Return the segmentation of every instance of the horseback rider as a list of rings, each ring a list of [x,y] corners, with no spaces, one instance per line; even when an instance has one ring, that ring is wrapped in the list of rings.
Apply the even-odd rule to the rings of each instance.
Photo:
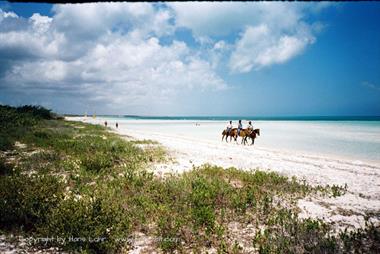
[[[229,125],[228,123],[226,127],[227,135],[227,137],[230,133],[230,132],[232,129],[233,128],[232,121],[229,121]]]
[[[238,136],[240,135],[240,131],[244,128],[243,127],[241,120],[239,120],[238,125]]]
[[[250,132],[250,134],[253,130],[253,126],[250,120],[247,127],[247,128]]]

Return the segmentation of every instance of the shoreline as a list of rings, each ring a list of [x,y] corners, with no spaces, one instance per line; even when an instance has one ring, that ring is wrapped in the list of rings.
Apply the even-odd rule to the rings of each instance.
[[[262,144],[257,145],[257,141],[260,142],[261,137],[259,137],[254,146],[245,145],[245,147],[239,143],[231,142],[226,143],[225,141],[221,142],[221,136],[219,132],[215,135],[216,139],[209,143],[223,143],[231,146],[235,146],[237,145],[243,149],[254,149],[266,152],[275,153],[280,153],[288,155],[296,155],[302,157],[306,157],[319,160],[334,161],[338,163],[343,162],[357,166],[363,166],[371,168],[378,168],[380,171],[380,160],[378,159],[359,158],[359,157],[354,158],[350,155],[337,154],[333,154],[326,152],[311,152],[296,148],[293,147],[290,149],[282,147],[274,147],[270,145],[261,143]],[[121,122],[112,118],[108,119],[108,117],[97,117],[95,120],[91,117],[74,117],[70,116],[64,118],[70,121],[79,121],[88,123],[101,125],[104,126],[103,121],[108,121],[109,125],[108,127],[117,132],[123,131],[122,129],[128,130],[130,135],[133,136],[133,133],[141,138],[143,131],[137,131],[134,129],[122,126]],[[201,121],[190,120],[163,120],[143,119],[139,120],[135,119],[131,120],[127,119],[126,123],[134,125],[147,124],[152,124],[152,123],[160,125],[166,124],[167,121],[170,124],[192,124],[199,123],[209,124],[222,123],[218,121],[200,120]],[[153,131],[149,131],[152,136],[157,135],[161,136],[176,137],[183,139],[192,139],[195,141],[202,141],[189,136],[182,136]],[[119,129],[115,129],[114,123],[119,122]]]
[[[149,139],[159,142],[176,162],[168,163],[161,163],[153,166],[152,170],[155,174],[162,175],[173,173],[181,173],[204,164],[220,166],[224,168],[233,167],[243,170],[261,169],[261,170],[277,172],[290,178],[294,176],[299,180],[305,180],[308,184],[325,186],[330,185],[347,186],[347,194],[337,198],[309,198],[299,201],[300,216],[318,218],[335,223],[338,228],[349,226],[356,228],[361,227],[365,224],[366,213],[380,214],[380,167],[371,163],[358,161],[349,161],[332,157],[322,157],[298,153],[275,151],[260,147],[246,147],[223,142],[210,142],[194,139],[194,138],[132,130],[120,125],[117,130],[113,125],[109,129],[124,137],[128,136],[138,140]],[[89,118],[67,117],[68,121],[82,121],[94,124],[102,124],[101,118],[95,119]]]

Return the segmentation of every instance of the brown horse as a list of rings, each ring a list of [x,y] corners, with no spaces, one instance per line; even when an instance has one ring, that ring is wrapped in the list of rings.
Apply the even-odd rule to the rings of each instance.
[[[231,134],[232,130],[236,129],[237,128],[232,128],[234,129],[231,129],[229,133],[228,133],[226,129],[224,131],[223,129],[222,136],[222,142],[225,136],[225,139],[227,143],[228,141],[227,139],[229,135],[230,137],[230,142],[232,138]]]
[[[252,142],[251,145],[254,145],[255,138],[258,136],[260,136],[260,129],[254,129],[250,134],[244,137],[244,145],[247,141],[248,136],[250,139],[251,137]]]
[[[237,141],[237,137],[239,136],[242,137],[242,143],[241,141],[242,145],[244,143],[245,145],[246,141],[246,137],[250,135],[252,131],[253,130],[247,129],[241,129],[239,135],[238,134],[238,130],[239,129],[235,128],[231,130],[229,135],[234,138],[235,141]]]

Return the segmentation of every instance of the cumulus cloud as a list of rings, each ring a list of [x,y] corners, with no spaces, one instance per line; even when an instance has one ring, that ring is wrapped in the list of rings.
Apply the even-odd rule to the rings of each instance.
[[[52,9],[53,16],[49,17],[36,13],[28,18],[21,17],[12,12],[6,12],[0,9],[0,88],[22,92],[27,90],[56,92],[61,96],[69,95],[88,102],[101,102],[109,108],[123,108],[131,106],[157,105],[158,108],[164,104],[173,102],[178,95],[187,91],[212,91],[224,89],[228,86],[217,72],[226,68],[235,73],[243,73],[277,64],[282,64],[299,55],[310,45],[316,41],[316,35],[324,26],[321,22],[310,23],[305,17],[309,12],[315,15],[327,6],[319,4],[285,3],[197,3],[188,2],[162,4],[140,3],[92,3],[76,5],[54,5]],[[183,27],[191,31],[196,43],[177,40],[175,31]],[[169,38],[164,44],[162,38]]]
[[[176,25],[190,28],[196,36],[220,36],[227,35],[233,32],[238,32],[243,30],[246,25],[256,25],[259,23],[264,23],[280,27],[290,27],[294,26],[302,15],[302,4],[272,3],[253,3],[245,2],[235,3],[229,2],[224,3],[204,2],[199,3],[195,2],[187,2],[185,3],[171,3],[167,4],[174,10],[176,17]]]
[[[329,5],[294,3],[169,3],[170,6],[176,14],[176,26],[181,27],[188,27],[193,30],[194,35],[202,41],[214,42],[211,39],[216,36],[222,37],[232,34],[236,34],[236,40],[231,43],[230,52],[229,68],[232,72],[239,73],[248,72],[254,69],[259,69],[266,66],[283,63],[302,53],[307,46],[313,43],[316,39],[314,34],[322,29],[323,25],[321,23],[309,24],[303,20],[306,14],[320,12]]]
[[[259,69],[266,66],[283,63],[301,53],[307,45],[311,44],[315,41],[315,37],[310,33],[307,26],[301,27],[294,34],[290,35],[277,33],[265,24],[254,27],[248,26],[237,43],[237,44],[235,49],[231,56],[230,63],[230,70],[237,72],[248,72],[252,69]]]
[[[168,45],[160,44],[159,38],[173,32],[170,12],[166,9],[155,8],[149,3],[124,4],[118,3],[102,4],[66,5],[58,5],[53,8],[54,14],[51,18],[36,14],[27,19],[1,11],[0,25],[2,28],[7,20],[20,21],[17,29],[0,29],[0,55],[5,59],[7,68],[1,74],[2,87],[19,91],[30,89],[68,93],[76,92],[82,100],[102,102],[102,104],[111,108],[121,108],[130,106],[157,105],[168,102],[180,92],[194,89],[206,91],[224,89],[227,85],[214,71],[210,63],[199,56],[183,42],[174,41]]]

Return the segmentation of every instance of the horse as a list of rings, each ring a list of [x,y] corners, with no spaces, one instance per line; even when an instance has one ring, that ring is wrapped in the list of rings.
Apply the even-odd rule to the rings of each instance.
[[[254,145],[254,141],[258,134],[259,137],[260,135],[260,129],[254,129],[249,135],[244,137],[244,145],[247,141],[247,138],[250,137],[252,141],[251,145]]]
[[[235,128],[231,130],[229,135],[232,137],[234,137],[234,140],[237,141],[237,137],[239,136],[242,137],[242,143],[241,141],[242,145],[244,143],[245,145],[246,141],[246,137],[249,136],[252,131],[253,130],[247,129],[241,129],[239,135],[238,134],[238,130],[239,129]]]
[[[258,136],[260,136],[260,129],[255,129],[250,133],[248,134],[250,135],[245,136],[244,139],[244,145],[247,141],[248,143],[247,138],[251,138],[252,142],[251,145],[254,145],[255,143],[255,138]]]
[[[229,135],[230,137],[230,141],[231,143],[232,136],[230,134],[232,131],[233,130],[237,128],[232,128],[234,129],[231,129],[229,133],[228,133],[226,129],[223,130],[222,135],[222,142],[225,136],[226,138],[225,139],[227,143],[228,141],[227,139]]]

